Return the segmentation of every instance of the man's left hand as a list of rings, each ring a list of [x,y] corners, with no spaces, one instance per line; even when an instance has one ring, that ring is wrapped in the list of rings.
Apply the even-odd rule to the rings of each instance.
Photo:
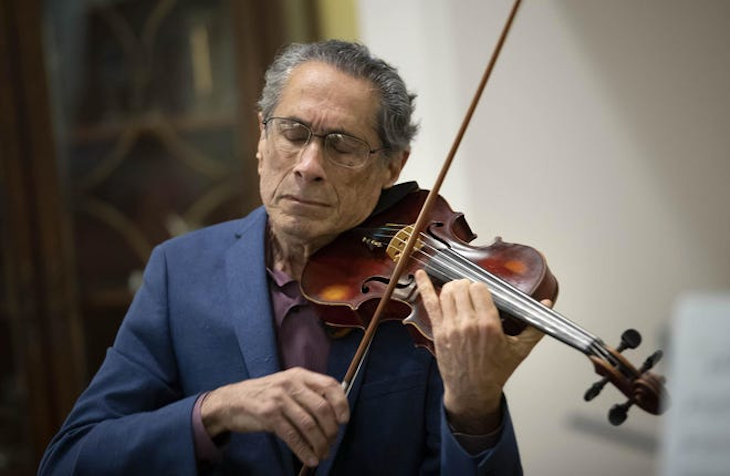
[[[457,431],[469,434],[486,434],[495,430],[500,424],[500,404],[503,387],[514,371],[542,337],[543,333],[528,325],[519,335],[511,336],[504,334],[497,309],[485,284],[463,279],[446,283],[438,295],[425,271],[420,270],[415,274],[419,290],[432,325],[435,351],[439,369],[444,385],[444,405],[451,425]],[[545,306],[553,306],[550,300],[543,300]]]

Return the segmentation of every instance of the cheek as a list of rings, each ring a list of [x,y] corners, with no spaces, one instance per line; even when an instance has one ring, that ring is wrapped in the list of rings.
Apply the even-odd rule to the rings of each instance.
[[[380,194],[383,184],[379,174],[375,173],[362,176],[343,184],[340,195],[344,208],[342,211],[344,215],[349,216],[358,221],[360,221],[368,216],[376,204]]]
[[[273,166],[270,156],[266,156],[266,158],[259,159],[258,165],[259,183],[259,187],[261,196],[264,200],[272,198],[279,184],[285,175],[285,171],[280,170]]]

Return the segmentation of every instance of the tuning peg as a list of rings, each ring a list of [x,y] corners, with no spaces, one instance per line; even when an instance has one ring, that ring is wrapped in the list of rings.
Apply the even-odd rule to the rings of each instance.
[[[626,349],[634,349],[638,347],[642,342],[642,338],[639,332],[634,329],[628,329],[622,333],[621,337],[621,341],[620,345],[616,349],[619,353]]]
[[[608,378],[605,377],[600,380],[596,382],[585,392],[584,397],[584,401],[589,401],[593,399],[598,396],[608,381]]]
[[[613,406],[610,410],[608,414],[608,418],[611,424],[615,426],[621,425],[626,419],[629,408],[633,405],[633,401],[628,401],[623,404],[617,404]]]
[[[661,350],[657,350],[657,351],[647,358],[639,370],[642,374],[652,368],[655,364],[659,362],[663,356],[663,352]]]

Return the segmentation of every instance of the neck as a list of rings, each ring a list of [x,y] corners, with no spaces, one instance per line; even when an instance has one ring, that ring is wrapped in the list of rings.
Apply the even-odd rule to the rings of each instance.
[[[269,251],[268,262],[272,269],[283,271],[295,280],[299,281],[306,263],[310,256],[320,247],[312,243],[303,241],[290,236],[277,233],[270,228],[268,233],[269,237]]]

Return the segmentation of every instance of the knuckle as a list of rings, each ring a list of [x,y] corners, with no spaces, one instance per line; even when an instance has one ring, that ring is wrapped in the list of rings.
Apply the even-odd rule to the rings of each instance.
[[[286,441],[292,441],[292,438],[296,436],[296,432],[292,426],[283,418],[273,418],[269,420],[271,423],[271,430],[282,438]]]
[[[457,284],[457,281],[450,281],[446,282],[442,287],[441,292],[442,297],[445,293],[447,294],[452,293],[454,289]]]
[[[474,291],[483,292],[489,292],[489,288],[488,287],[485,283],[478,281],[471,281],[469,285],[470,290]]]
[[[301,438],[298,431],[290,425],[282,425],[283,428],[279,431],[280,436],[292,446],[302,447],[306,447]]]
[[[270,389],[266,403],[272,406],[277,407],[281,405],[287,393],[282,387],[277,386]]]
[[[316,415],[321,418],[325,418],[330,416],[331,410],[331,406],[326,400],[322,399],[314,403],[313,410]]]
[[[271,400],[263,402],[260,406],[260,413],[263,417],[268,418],[273,418],[278,412],[278,405],[275,405]]]
[[[298,427],[305,433],[311,433],[317,429],[317,425],[313,418],[305,414],[299,418]]]
[[[283,377],[282,383],[286,385],[290,385],[293,380],[297,380],[301,378],[303,374],[303,369],[300,367],[293,367],[288,369],[282,373],[284,378]]]
[[[340,387],[340,383],[337,380],[332,377],[327,375],[328,376],[323,376],[323,385],[326,387]]]
[[[434,335],[435,340],[439,342],[443,345],[450,346],[455,339],[456,335],[456,330],[451,327],[443,329],[436,333]]]
[[[501,326],[498,319],[480,319],[480,332],[487,336],[496,336],[502,333]]]
[[[469,286],[473,283],[471,280],[464,278],[453,281],[454,285],[455,288],[460,289],[468,289]]]

